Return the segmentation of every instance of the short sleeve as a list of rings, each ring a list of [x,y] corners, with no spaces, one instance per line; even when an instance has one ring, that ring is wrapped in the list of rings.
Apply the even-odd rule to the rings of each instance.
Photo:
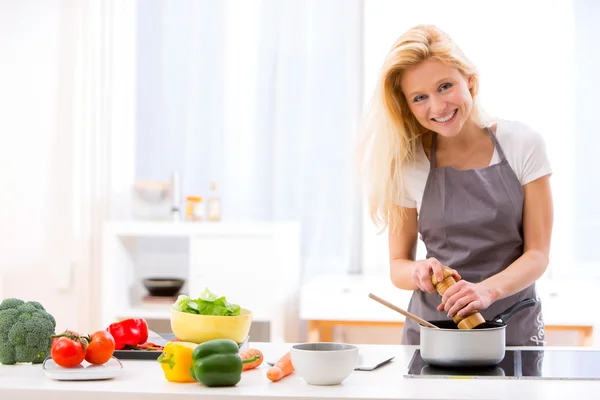
[[[413,167],[406,165],[403,171],[403,178],[402,187],[400,193],[400,198],[398,204],[399,206],[407,208],[417,208],[417,202],[414,195],[411,193],[413,192],[412,188],[414,185],[414,177],[415,173]]]
[[[406,185],[401,194],[400,203],[399,205],[406,208],[416,208],[417,206],[417,202],[410,195],[406,189]]]
[[[527,129],[523,134],[523,140],[521,150],[523,153],[521,174],[520,179],[521,185],[525,185],[539,178],[552,173],[551,164],[547,152],[545,141],[542,135],[536,131],[531,129]]]

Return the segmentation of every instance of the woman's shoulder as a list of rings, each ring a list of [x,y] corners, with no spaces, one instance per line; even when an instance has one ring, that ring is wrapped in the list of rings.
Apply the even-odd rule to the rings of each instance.
[[[505,144],[515,148],[545,146],[543,134],[526,123],[516,120],[500,119],[496,121],[495,128],[496,135],[501,144]]]
[[[533,128],[524,122],[512,120],[497,120],[496,133],[498,141],[504,152],[509,163],[517,175],[522,185],[523,185],[543,175],[551,173],[552,170],[548,156],[545,141],[542,133]]]
[[[429,171],[429,160],[424,148],[424,144],[422,138],[418,138],[416,146],[414,152],[411,159],[403,163],[404,175],[413,175],[417,171],[421,172],[425,171]]]

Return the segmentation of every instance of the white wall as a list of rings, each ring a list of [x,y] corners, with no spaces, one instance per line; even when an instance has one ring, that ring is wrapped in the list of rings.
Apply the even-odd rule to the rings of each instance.
[[[481,91],[482,103],[489,113],[501,118],[519,120],[538,130],[544,135],[554,170],[552,180],[556,213],[552,252],[552,268],[554,273],[563,274],[573,272],[574,219],[574,143],[563,138],[574,135],[574,103],[575,75],[573,5],[571,1],[505,1],[499,4],[474,0],[462,1],[459,8],[456,2],[432,0],[417,2],[386,0],[365,0],[364,75],[365,102],[372,92],[382,61],[394,40],[406,30],[416,24],[428,23],[437,25],[450,34],[479,68],[482,80]],[[367,273],[388,274],[387,235],[376,236],[372,222],[365,216],[365,237],[364,266]],[[419,255],[424,256],[424,248],[420,242]]]

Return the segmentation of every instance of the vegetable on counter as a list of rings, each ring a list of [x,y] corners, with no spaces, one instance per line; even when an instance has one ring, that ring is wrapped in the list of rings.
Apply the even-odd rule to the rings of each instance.
[[[138,350],[155,351],[160,350],[161,352],[164,348],[163,346],[150,342],[145,342],[145,343],[133,346],[129,345],[124,346],[124,350]]]
[[[194,379],[208,387],[218,387],[235,386],[241,379],[244,364],[256,361],[254,357],[248,359],[243,361],[240,355],[238,344],[234,341],[229,339],[215,339],[197,345],[192,354],[192,359],[191,374]]]
[[[264,359],[263,353],[259,350],[254,348],[250,348],[239,353],[243,363],[243,371],[250,370],[256,368],[261,365]]]
[[[87,338],[80,337],[77,333],[70,331],[66,331],[60,334],[52,336],[53,342],[52,340],[51,356],[55,363],[61,367],[70,368],[79,365],[85,359],[88,342]]]
[[[180,312],[203,315],[230,316],[235,316],[240,315],[241,308],[239,305],[227,302],[225,296],[218,296],[212,293],[206,288],[197,299],[193,299],[186,295],[179,295],[177,301],[172,306],[172,308]]]
[[[135,346],[144,344],[148,339],[148,325],[144,318],[134,319],[130,319],[126,319],[122,321],[111,324],[107,329],[107,330],[113,337],[115,341],[115,350],[121,350],[128,346]]]
[[[39,302],[31,301],[27,302],[14,298],[8,298],[0,303],[0,363],[8,365],[19,363],[29,363],[40,364],[50,354],[52,341],[51,336],[55,334],[56,322],[53,316],[45,310]]]
[[[291,361],[291,356],[289,351],[279,359],[273,366],[268,369],[267,374],[268,379],[274,382],[278,381],[291,374],[295,370]]]
[[[98,331],[85,338],[89,341],[86,352],[85,360],[91,364],[97,365],[106,364],[114,353],[115,347],[115,341],[112,335],[106,331]]]
[[[157,360],[160,363],[166,379],[171,382],[184,383],[193,382],[197,381],[191,376],[191,369],[193,362],[192,354],[197,345],[196,343],[177,341],[170,341],[165,345],[162,353]]]
[[[55,363],[61,367],[70,368],[80,365],[84,359],[89,363],[95,365],[101,365],[106,363],[113,355],[115,348],[115,343],[114,339],[110,333],[106,331],[99,331],[95,332],[91,335],[81,335],[74,331],[68,330],[62,333],[52,336],[52,340],[51,356]]]

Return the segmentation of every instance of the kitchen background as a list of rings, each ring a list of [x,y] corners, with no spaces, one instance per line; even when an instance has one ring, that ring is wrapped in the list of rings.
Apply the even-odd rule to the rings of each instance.
[[[600,143],[595,119],[600,63],[600,29],[592,23],[600,16],[600,5],[592,0],[490,2],[486,1],[311,0],[137,1],[107,0],[0,0],[0,140],[0,240],[0,296],[40,300],[56,317],[60,328],[91,330],[116,317],[147,316],[155,330],[168,330],[168,305],[148,296],[142,279],[177,277],[186,280],[181,292],[195,296],[206,284],[235,302],[255,305],[260,315],[251,335],[256,339],[293,341],[319,338],[361,342],[399,342],[401,317],[366,298],[373,291],[402,306],[410,295],[389,287],[386,239],[370,223],[354,173],[353,155],[358,117],[371,91],[387,49],[401,32],[418,23],[434,23],[449,32],[481,69],[483,105],[495,116],[523,121],[543,133],[553,166],[555,217],[551,264],[539,287],[547,315],[549,344],[599,345],[600,317],[592,308],[595,286],[600,280],[600,258],[595,246],[600,233],[600,170],[594,162]],[[185,221],[187,204],[195,221]],[[173,199],[180,207],[173,216]]]

